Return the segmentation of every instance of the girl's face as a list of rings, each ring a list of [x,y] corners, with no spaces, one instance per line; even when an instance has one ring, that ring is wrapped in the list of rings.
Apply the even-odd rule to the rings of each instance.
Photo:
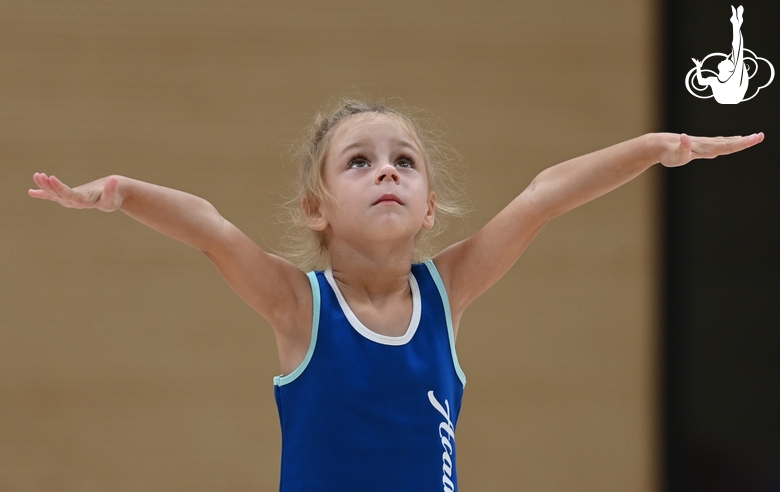
[[[391,116],[377,113],[367,113],[350,117],[336,127],[324,162],[323,177],[326,187],[337,202],[320,204],[319,215],[310,222],[311,228],[324,232],[329,243],[344,241],[409,243],[413,248],[415,236],[422,227],[429,228],[433,226],[435,194],[429,191],[426,166],[423,153],[417,141],[400,121]]]

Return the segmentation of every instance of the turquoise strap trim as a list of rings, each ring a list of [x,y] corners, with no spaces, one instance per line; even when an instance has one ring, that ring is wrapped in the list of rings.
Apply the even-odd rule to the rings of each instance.
[[[455,340],[453,327],[452,323],[450,306],[448,296],[444,285],[439,273],[434,264],[432,259],[428,259],[425,263],[439,291],[443,302],[448,331],[450,345],[452,358],[455,370],[464,387],[466,384],[466,378],[459,363],[455,347]]]
[[[306,357],[298,367],[290,374],[286,376],[282,375],[274,377],[274,385],[279,386],[289,384],[301,375],[308,365],[313,355],[317,339],[320,313],[320,302],[321,300],[319,286],[315,272],[309,272],[307,275],[309,279],[311,286],[313,298],[313,312],[311,338],[310,345]]]

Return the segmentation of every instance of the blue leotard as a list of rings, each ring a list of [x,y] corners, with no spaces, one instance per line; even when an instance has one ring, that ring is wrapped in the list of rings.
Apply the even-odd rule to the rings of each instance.
[[[412,265],[409,279],[413,300],[413,315],[406,334],[400,337],[388,337],[372,332],[359,321],[346,303],[329,270],[308,273],[313,294],[313,319],[311,344],[305,360],[292,374],[274,378],[275,392],[282,430],[282,462],[280,492],[373,491],[457,491],[456,458],[454,432],[461,404],[465,378],[457,360],[447,293],[432,260],[423,263]]]

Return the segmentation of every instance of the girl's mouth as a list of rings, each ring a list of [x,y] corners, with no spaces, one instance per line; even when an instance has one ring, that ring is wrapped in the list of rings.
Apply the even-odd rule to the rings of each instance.
[[[389,202],[394,202],[400,204],[402,204],[401,200],[396,196],[392,194],[385,194],[380,197],[374,204],[375,205],[380,203]]]

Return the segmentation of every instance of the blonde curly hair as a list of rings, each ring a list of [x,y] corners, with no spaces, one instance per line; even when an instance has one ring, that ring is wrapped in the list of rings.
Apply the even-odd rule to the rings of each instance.
[[[408,108],[399,109],[382,102],[367,102],[355,99],[344,98],[336,101],[327,109],[317,113],[304,138],[298,142],[293,150],[293,163],[299,168],[293,196],[284,205],[288,228],[280,254],[305,271],[330,268],[330,259],[324,234],[308,227],[305,207],[316,209],[320,204],[333,198],[326,188],[323,177],[323,168],[335,127],[340,123],[354,116],[373,113],[387,115],[398,120],[418,141],[425,158],[429,190],[435,192],[437,198],[435,202],[436,219],[432,229],[422,229],[416,236],[416,245],[413,262],[421,262],[433,256],[431,240],[445,228],[447,219],[464,216],[468,208],[464,202],[462,186],[454,171],[461,165],[461,158],[441,137],[441,133],[433,129],[429,122],[425,128],[412,115]]]

